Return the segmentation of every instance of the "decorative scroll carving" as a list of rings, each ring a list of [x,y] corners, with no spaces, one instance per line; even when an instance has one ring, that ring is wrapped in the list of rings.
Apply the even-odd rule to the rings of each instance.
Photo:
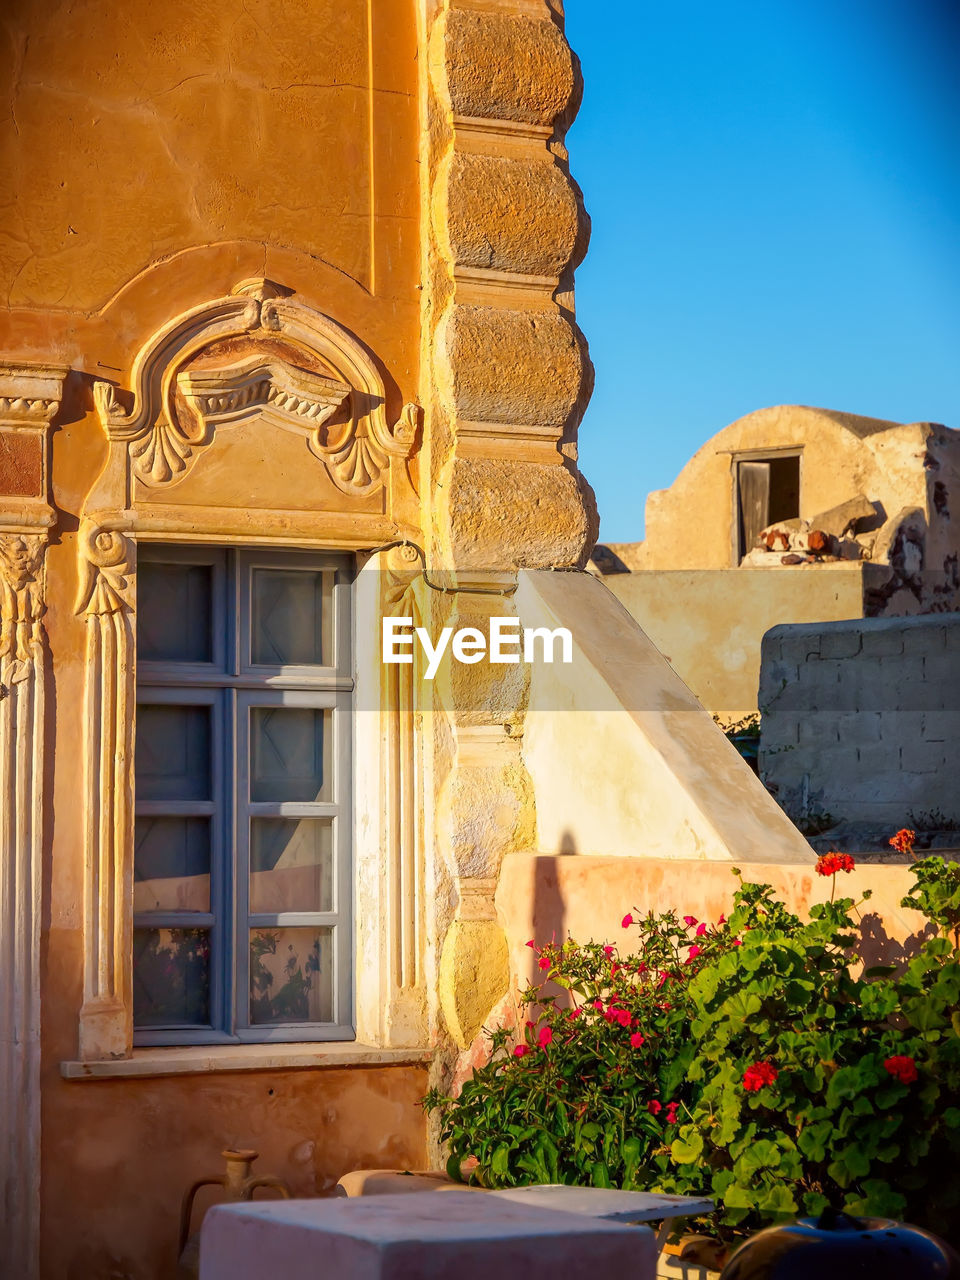
[[[336,322],[289,296],[290,291],[264,280],[243,281],[231,295],[188,311],[163,328],[139,353],[133,369],[133,406],[127,411],[112,383],[94,383],[97,411],[110,440],[127,444],[133,476],[152,489],[181,479],[194,463],[196,452],[212,440],[217,430],[259,416],[304,436],[310,452],[324,463],[336,487],[349,496],[363,496],[384,486],[393,459],[404,460],[415,447],[419,409],[408,404],[392,427],[386,419],[384,383],[369,353]],[[241,338],[269,349],[270,354],[255,354],[219,365],[192,366],[219,342]],[[301,367],[299,360],[324,363],[337,376],[327,376]],[[276,338],[285,339],[291,356],[277,355]]]
[[[85,1060],[127,1056],[132,1040],[130,958],[132,954],[132,916],[129,908],[132,876],[133,824],[132,792],[134,679],[133,600],[135,581],[135,544],[121,532],[85,522],[80,529],[81,568],[77,612],[85,617],[87,627],[84,760],[85,766],[84,1000],[80,1018],[80,1057]]]
[[[0,492],[0,984],[0,1152],[0,1201],[6,1209],[2,1269],[28,1280],[38,1277],[40,1198],[40,934],[42,887],[45,687],[47,659],[44,628],[45,556],[48,534],[56,518],[49,500],[49,436],[68,371],[64,367],[0,364],[0,446],[14,462],[4,475],[7,483]]]

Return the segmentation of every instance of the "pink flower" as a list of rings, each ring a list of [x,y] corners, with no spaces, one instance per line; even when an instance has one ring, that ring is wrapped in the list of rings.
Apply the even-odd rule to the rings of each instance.
[[[662,1104],[656,1100],[651,1100],[647,1105],[648,1112],[653,1115],[657,1115],[662,1109]]]
[[[549,958],[542,955],[538,961],[538,967],[542,970],[548,970],[551,966],[551,962]]]
[[[689,927],[695,926],[698,922],[697,918],[691,915],[687,915],[683,917],[684,923]]]
[[[535,949],[536,945],[534,940],[532,939],[527,941],[525,945],[530,948]]]
[[[641,962],[637,967],[636,971],[639,976],[647,972],[648,967],[645,963]]]
[[[629,1027],[632,1023],[632,1019],[628,1010],[624,1009],[618,1009],[615,1015],[616,1020],[622,1027]]]
[[[645,1043],[645,1037],[639,1032],[634,1032],[630,1038],[630,1043],[633,1048],[638,1049]]]
[[[598,1011],[603,1013],[604,1006],[602,1001],[598,998],[592,1002],[592,1007]]]
[[[583,1007],[578,1007],[571,1010],[568,1014],[568,1019],[573,1020],[581,1016],[583,1012]]]
[[[689,949],[689,954],[685,963],[689,964],[692,961],[701,953],[702,948],[696,945],[691,945]]]
[[[540,1047],[545,1049],[553,1040],[553,1032],[549,1025],[541,1028],[538,1038],[538,1042]]]
[[[631,913],[627,913],[623,918],[621,922],[622,928],[628,928],[634,923],[634,919]]]
[[[718,927],[726,923],[726,917],[722,912],[718,920]]]
[[[701,923],[696,930],[696,936],[700,937],[705,935],[707,932],[707,926],[705,923]]]
[[[603,948],[604,955],[608,958],[614,954],[614,947],[610,945],[605,945]]]
[[[514,1047],[513,1054],[516,1058],[521,1058],[525,1056],[530,1052],[529,1047],[525,1044],[519,1044]]]
[[[742,940],[738,938],[732,940],[732,945],[736,947],[742,946]]]

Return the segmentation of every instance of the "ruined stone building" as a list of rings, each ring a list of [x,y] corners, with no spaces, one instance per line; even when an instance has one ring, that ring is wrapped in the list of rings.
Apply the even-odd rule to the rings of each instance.
[[[646,508],[646,536],[642,542],[597,548],[593,565],[709,710],[730,721],[756,711],[762,635],[775,624],[946,612],[960,609],[960,432],[933,423],[901,424],[801,406],[781,406],[752,413],[720,431],[693,456],[669,489],[650,493]]]
[[[596,535],[596,512],[576,459],[588,364],[574,317],[573,270],[586,249],[586,226],[563,140],[580,91],[557,0],[254,0],[226,3],[15,0],[0,18],[10,109],[1,123],[6,189],[0,259],[0,1146],[6,1232],[0,1274],[24,1280],[166,1280],[176,1274],[180,1196],[230,1146],[248,1146],[299,1195],[320,1195],[351,1167],[423,1167],[431,1157],[420,1100],[431,1078],[445,1084],[477,1057],[484,1020],[507,1017],[531,918],[563,930],[540,868],[572,853],[635,860],[810,862],[810,850],[628,614],[582,567]],[[862,493],[905,527],[901,507],[922,513],[927,562],[938,520],[934,467],[909,461],[927,449],[949,491],[948,446],[926,428],[857,429],[839,421],[828,428],[849,466],[819,506]],[[381,660],[382,619],[486,629],[492,615],[573,633],[573,666],[448,665],[438,677]],[[684,486],[764,446],[803,452],[801,514],[810,514],[807,482],[828,426],[796,434],[787,416],[774,435],[740,423],[724,452],[690,464]],[[728,490],[695,531],[670,529],[655,545],[707,547],[717,570],[734,554]],[[503,889],[509,860],[530,870],[529,889]]]

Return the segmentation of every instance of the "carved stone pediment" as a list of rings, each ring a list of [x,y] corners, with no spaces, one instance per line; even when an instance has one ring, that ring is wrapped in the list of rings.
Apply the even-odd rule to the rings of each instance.
[[[393,462],[402,463],[414,449],[419,410],[414,404],[405,406],[396,424],[387,423],[385,386],[374,360],[360,342],[330,318],[309,307],[269,280],[241,281],[232,294],[186,312],[161,329],[140,351],[132,371],[132,403],[128,409],[115,385],[101,381],[94,385],[95,403],[110,442],[127,446],[131,477],[150,489],[182,480],[218,431],[256,420],[303,435],[308,451],[322,462],[335,486],[349,496],[365,496],[385,486]]]
[[[178,376],[178,388],[206,430],[257,415],[268,416],[284,427],[303,430],[306,435],[314,434],[349,397],[351,388],[348,384],[279,362],[252,357],[214,370],[186,371]]]

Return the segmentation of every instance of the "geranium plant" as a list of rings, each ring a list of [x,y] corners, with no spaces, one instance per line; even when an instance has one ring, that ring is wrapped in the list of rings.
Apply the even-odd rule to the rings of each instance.
[[[791,912],[769,886],[739,883],[728,918],[707,923],[671,912],[623,917],[624,931],[636,946],[552,944],[536,948],[544,982],[522,994],[527,1018],[518,1040],[507,1030],[493,1033],[491,1062],[475,1072],[456,1100],[432,1091],[424,1103],[440,1114],[454,1177],[472,1156],[474,1179],[490,1187],[549,1181],[712,1195],[719,1207],[714,1224],[724,1233],[747,1230],[832,1205],[855,1213],[904,1215],[949,1235],[960,1189],[955,1173],[960,1152],[960,869],[928,858],[912,865],[917,886],[903,904],[923,911],[935,926],[903,968],[857,971],[856,928],[860,904],[845,896],[813,907],[806,921]],[[849,855],[828,854],[817,867],[834,880],[854,866]]]

